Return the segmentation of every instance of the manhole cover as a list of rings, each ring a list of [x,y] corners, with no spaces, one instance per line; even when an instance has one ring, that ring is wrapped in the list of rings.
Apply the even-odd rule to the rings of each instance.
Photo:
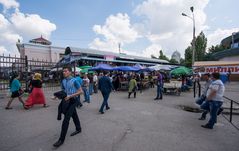
[[[203,111],[198,108],[194,108],[189,106],[180,105],[179,107],[183,110],[185,111],[197,113],[201,113]]]

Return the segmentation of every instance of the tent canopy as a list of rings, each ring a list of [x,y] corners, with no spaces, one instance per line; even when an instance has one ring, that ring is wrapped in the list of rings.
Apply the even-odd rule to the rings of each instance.
[[[113,70],[113,69],[110,65],[106,64],[99,64],[96,66],[88,69],[93,71],[96,70]]]
[[[171,74],[174,75],[179,75],[177,76],[184,75],[188,75],[192,74],[192,69],[191,69],[184,67],[179,67],[171,71]]]
[[[119,71],[134,71],[135,72],[141,70],[135,67],[129,66],[117,66],[119,67],[116,67],[112,70]]]
[[[156,66],[147,67],[150,69],[154,71],[163,70],[171,70],[171,66],[169,65],[154,65]]]

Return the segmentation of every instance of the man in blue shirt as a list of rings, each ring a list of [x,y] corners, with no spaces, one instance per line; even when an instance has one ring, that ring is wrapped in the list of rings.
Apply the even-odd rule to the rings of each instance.
[[[72,117],[76,128],[76,131],[71,134],[71,136],[73,136],[81,132],[81,128],[80,121],[77,114],[76,108],[77,102],[78,104],[77,97],[83,92],[80,86],[80,84],[76,79],[71,76],[72,72],[72,68],[70,67],[64,67],[63,70],[64,79],[62,81],[62,90],[67,94],[67,98],[66,96],[63,101],[67,101],[68,102],[63,104],[68,106],[65,112],[63,112],[64,114],[64,120],[63,120],[61,132],[59,140],[55,143],[53,145],[54,147],[58,147],[62,145],[64,142],[65,138],[69,125],[70,118]]]

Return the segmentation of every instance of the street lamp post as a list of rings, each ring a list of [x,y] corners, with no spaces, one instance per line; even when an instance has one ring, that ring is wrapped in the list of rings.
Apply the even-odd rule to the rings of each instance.
[[[183,16],[190,18],[193,22],[193,34],[192,49],[192,67],[194,65],[195,59],[195,39],[196,41],[195,32],[195,23],[194,14],[193,10],[194,12],[194,7],[192,7],[194,6],[190,7],[190,9],[192,13],[192,17],[187,15],[188,14],[182,13]]]

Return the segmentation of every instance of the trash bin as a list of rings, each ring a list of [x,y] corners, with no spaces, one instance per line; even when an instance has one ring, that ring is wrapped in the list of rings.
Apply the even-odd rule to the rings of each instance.
[[[226,74],[221,74],[220,76],[220,80],[224,83],[225,83],[229,80],[228,79]]]

